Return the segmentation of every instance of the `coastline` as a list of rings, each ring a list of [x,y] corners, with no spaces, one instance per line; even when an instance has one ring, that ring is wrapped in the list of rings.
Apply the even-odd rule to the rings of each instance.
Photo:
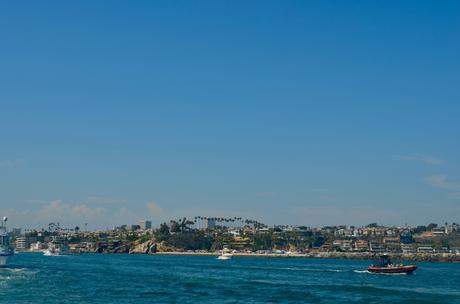
[[[276,258],[303,258],[326,259],[344,259],[367,260],[371,260],[375,258],[375,255],[370,253],[329,252],[321,252],[319,253],[288,253],[284,254],[270,253],[234,253],[233,256],[238,257]],[[391,254],[393,260],[415,261],[436,262],[451,262],[455,263],[460,262],[460,255],[450,254]],[[152,255],[177,256],[218,256],[221,254],[217,252],[188,252],[172,251],[170,252],[162,252],[152,253]]]
[[[299,259],[303,258],[310,259],[342,259],[365,260],[373,260],[380,254],[375,254],[364,252],[322,252],[300,253],[287,253],[283,254],[279,253],[245,253],[239,252],[232,255],[236,257],[275,258],[288,258]],[[390,253],[393,260],[409,261],[433,262],[460,263],[460,255],[456,254],[439,253],[437,254],[412,254]],[[149,255],[172,256],[212,256],[216,257],[221,254],[218,252],[200,252],[168,251],[164,251],[153,253],[129,252],[107,252],[101,253],[90,251],[78,251],[80,252],[71,251],[69,255],[80,254],[98,254],[105,255],[118,254]],[[41,253],[40,251],[19,251],[18,254]]]

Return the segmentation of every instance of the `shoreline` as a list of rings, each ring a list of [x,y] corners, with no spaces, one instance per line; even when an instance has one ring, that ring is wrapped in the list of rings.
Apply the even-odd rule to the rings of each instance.
[[[364,260],[374,260],[377,255],[369,253],[345,252],[317,252],[313,253],[287,253],[283,254],[279,253],[233,253],[233,257],[275,258],[308,259],[341,259]],[[432,254],[408,254],[394,253],[390,255],[393,261],[394,260],[413,262],[433,262],[456,263],[460,263],[460,255],[456,254],[448,254],[444,253]],[[177,256],[212,256],[216,257],[221,254],[218,252],[194,252],[172,251],[165,251],[153,253],[127,252],[106,252],[102,253],[84,251],[80,252],[70,252],[70,255],[87,254],[98,254],[105,255],[118,254],[144,255]],[[20,254],[37,253],[42,253],[39,251],[19,251]]]
[[[297,253],[284,254],[268,253],[234,253],[233,257],[245,257],[268,258],[301,258],[324,259],[344,259],[367,260],[374,260],[376,255],[368,253],[352,253],[334,252],[332,253],[328,252],[326,253],[303,253],[305,254]],[[390,254],[393,260],[415,261],[434,262],[439,262],[456,263],[460,262],[460,255],[450,254]],[[174,251],[172,252],[161,252],[153,253],[150,255],[179,256],[218,256],[221,254],[217,252],[182,252]]]

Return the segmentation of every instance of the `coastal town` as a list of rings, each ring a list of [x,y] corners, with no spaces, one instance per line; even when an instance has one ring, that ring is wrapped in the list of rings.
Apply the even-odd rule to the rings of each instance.
[[[155,227],[150,220],[142,220],[136,224],[119,226],[109,230],[90,231],[81,227],[62,228],[59,223],[50,223],[48,227],[24,230],[17,228],[10,229],[9,234],[16,252],[39,252],[63,254],[98,253],[165,254],[216,255],[224,249],[231,251],[233,255],[332,258],[350,258],[367,259],[380,254],[387,253],[397,258],[411,260],[446,261],[460,261],[460,225],[456,223],[431,224],[416,226],[388,227],[373,223],[363,226],[328,226],[318,227],[279,225],[269,226],[257,221],[240,217],[229,218],[196,216],[192,218],[184,218],[163,223]]]

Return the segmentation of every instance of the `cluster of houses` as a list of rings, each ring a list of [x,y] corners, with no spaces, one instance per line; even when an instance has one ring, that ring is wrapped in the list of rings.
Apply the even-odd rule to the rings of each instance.
[[[349,227],[340,227],[328,232],[333,233],[334,237],[333,241],[322,246],[321,251],[367,252],[376,253],[398,253],[409,254],[424,253],[428,254],[439,253],[447,253],[460,254],[460,246],[451,246],[445,242],[439,241],[444,237],[454,234],[458,236],[460,226],[454,223],[450,225],[446,223],[443,227],[433,227],[427,230],[421,231],[417,231],[412,228],[406,227],[363,227],[359,228]]]

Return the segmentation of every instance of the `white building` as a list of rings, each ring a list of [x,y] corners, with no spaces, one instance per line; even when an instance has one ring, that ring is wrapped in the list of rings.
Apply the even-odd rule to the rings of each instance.
[[[15,247],[18,251],[27,250],[30,248],[30,244],[33,243],[37,241],[35,237],[20,237],[18,238],[17,238],[15,243]]]
[[[433,248],[430,246],[421,246],[417,248],[417,253],[433,253],[435,252],[434,248]]]
[[[401,249],[403,254],[411,254],[416,253],[416,250],[414,245],[412,244],[407,244],[401,243],[400,246],[401,244]]]
[[[333,246],[342,250],[347,251],[351,251],[353,249],[352,245],[352,241],[350,240],[334,240],[333,242]]]
[[[371,241],[369,244],[369,248],[370,252],[377,253],[384,253],[385,251],[385,249],[382,243],[381,242]]]
[[[435,235],[442,235],[446,234],[446,230],[445,227],[436,227],[432,229],[432,234]]]

